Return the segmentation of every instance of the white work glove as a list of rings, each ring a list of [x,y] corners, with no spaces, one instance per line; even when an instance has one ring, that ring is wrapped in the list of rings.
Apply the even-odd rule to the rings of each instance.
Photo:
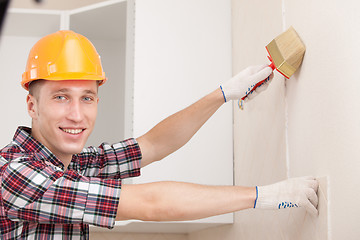
[[[316,208],[317,208],[318,202],[317,192],[318,188],[318,181],[313,177],[302,177],[300,178],[293,178],[270,185],[257,187],[257,198],[255,202],[254,208],[261,209],[280,209],[296,207],[304,207],[312,216],[317,216],[318,212]]]
[[[259,65],[257,66],[252,66],[248,67],[226,82],[220,86],[224,96],[225,102],[232,100],[239,100],[247,95],[249,95],[243,100],[249,100],[253,98],[258,94],[266,89],[273,78],[272,69],[266,65]],[[266,79],[266,81],[260,86],[251,92],[254,86],[259,82],[260,82]]]

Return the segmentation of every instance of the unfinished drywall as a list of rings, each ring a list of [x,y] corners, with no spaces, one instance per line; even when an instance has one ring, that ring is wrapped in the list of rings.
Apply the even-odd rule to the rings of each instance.
[[[312,175],[319,177],[320,184],[319,193],[319,216],[313,219],[303,211],[292,210],[284,214],[272,213],[272,217],[265,213],[261,214],[254,211],[236,214],[236,223],[232,228],[214,229],[191,234],[189,239],[218,239],[211,236],[222,236],[223,239],[359,239],[358,217],[360,213],[358,205],[360,198],[359,190],[360,156],[360,124],[359,77],[357,72],[360,49],[359,45],[360,5],[359,1],[311,1],[279,0],[263,1],[245,1],[233,0],[233,39],[234,71],[246,65],[253,64],[253,59],[260,60],[264,53],[257,50],[265,44],[260,42],[270,40],[292,24],[302,38],[307,48],[303,64],[297,73],[289,80],[284,81],[282,77],[277,74],[268,92],[247,106],[245,112],[240,112],[235,108],[235,165],[236,184],[247,183],[241,179],[248,179],[249,183],[276,180],[276,177],[268,177],[269,171],[278,177]],[[250,172],[248,165],[261,166],[268,161],[273,161],[278,156],[269,154],[265,160],[259,152],[273,150],[275,142],[271,141],[264,144],[254,141],[272,136],[276,132],[278,136],[285,136],[285,147],[283,137],[274,140],[280,150],[278,157],[287,161],[266,167],[267,171],[259,171],[253,167]],[[280,119],[283,113],[281,124],[262,128],[263,122],[276,118]],[[280,82],[285,84],[283,90],[279,90],[277,96],[270,96]],[[273,107],[274,98],[280,98],[277,108]],[[255,115],[255,111],[261,113],[262,119]],[[244,134],[249,135],[247,143],[244,138]],[[249,45],[245,51],[244,43]],[[253,122],[245,120],[253,118]],[[248,157],[247,161],[241,157]],[[274,35],[269,36],[268,31]],[[242,151],[248,152],[247,156]]]
[[[316,1],[306,0],[302,1],[286,0],[285,4],[287,25],[291,24],[296,28],[306,45],[307,49],[302,67],[293,79],[287,82],[286,99],[288,103],[288,126],[290,175],[294,176],[306,174],[313,174],[319,176],[328,176],[329,232],[329,239],[360,239],[360,232],[358,218],[360,211],[358,204],[360,197],[359,191],[360,183],[359,179],[360,167],[360,110],[359,92],[360,86],[359,75],[356,70],[359,65],[360,11],[360,1]]]

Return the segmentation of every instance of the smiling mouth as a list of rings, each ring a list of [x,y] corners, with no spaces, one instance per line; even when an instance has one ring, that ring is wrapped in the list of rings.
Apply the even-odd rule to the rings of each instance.
[[[72,129],[60,128],[61,130],[67,133],[75,135],[78,134],[82,133],[85,129]]]

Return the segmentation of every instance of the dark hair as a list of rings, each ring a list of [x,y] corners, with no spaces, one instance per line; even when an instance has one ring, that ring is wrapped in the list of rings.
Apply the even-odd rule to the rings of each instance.
[[[37,80],[30,82],[28,86],[29,92],[29,94],[33,96],[37,99],[38,99],[39,95],[39,88],[42,84],[45,81],[42,79],[38,79],[40,80]]]

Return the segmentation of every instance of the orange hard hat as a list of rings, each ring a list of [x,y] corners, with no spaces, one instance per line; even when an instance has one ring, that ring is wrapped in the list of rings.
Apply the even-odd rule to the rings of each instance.
[[[25,71],[22,75],[22,80],[21,85],[27,90],[30,82],[41,79],[54,81],[69,80],[95,80],[100,81],[100,86],[107,80],[103,71],[100,57],[92,43],[85,37],[72,31],[66,30],[62,30],[44,37],[37,42],[30,51]]]

